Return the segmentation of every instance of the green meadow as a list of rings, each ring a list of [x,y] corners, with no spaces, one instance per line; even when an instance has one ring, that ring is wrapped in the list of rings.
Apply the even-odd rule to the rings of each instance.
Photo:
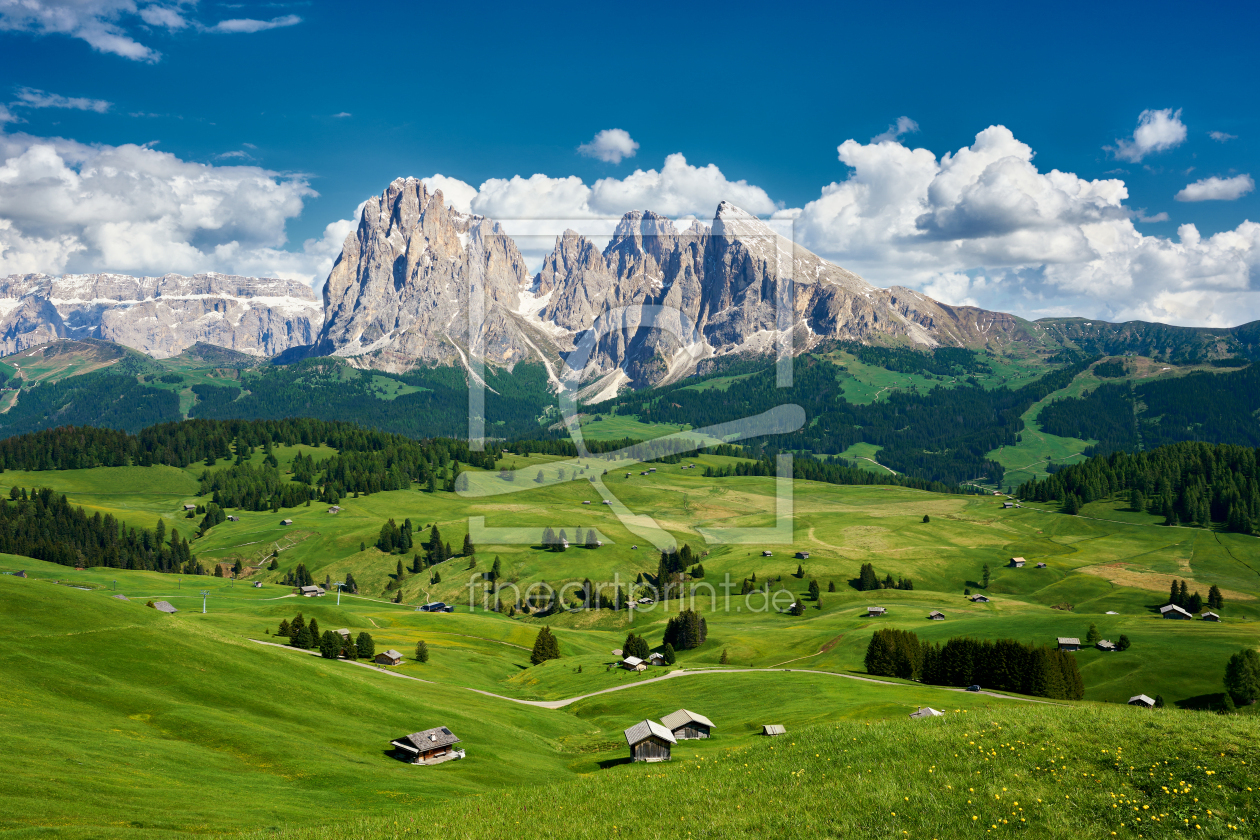
[[[1179,836],[1197,823],[1209,837],[1250,832],[1258,718],[1216,716],[1227,657],[1257,643],[1260,615],[1260,541],[1201,528],[1168,528],[1118,499],[1091,503],[1076,517],[1031,505],[1004,510],[1001,498],[793,481],[790,541],[711,545],[702,529],[771,526],[775,521],[775,482],[764,477],[703,478],[703,467],[731,462],[708,454],[643,475],[641,466],[534,455],[507,458],[522,474],[489,497],[404,489],[346,498],[335,515],[318,503],[273,513],[240,511],[192,543],[201,562],[243,563],[241,579],[67,567],[1,554],[0,585],[0,627],[10,642],[0,654],[0,712],[8,738],[8,772],[0,775],[0,837],[270,836],[336,839],[405,836],[448,824],[459,837],[500,837],[547,819],[561,837],[651,836],[955,837],[966,831],[1039,830],[1053,836]],[[1107,638],[1130,637],[1128,651],[1076,653],[1086,688],[1085,701],[1051,703],[866,676],[862,656],[875,629],[896,626],[937,642],[957,635],[1050,644],[1059,636],[1084,637],[1092,624]],[[655,574],[660,552],[601,502],[594,476],[617,500],[699,554],[706,573],[678,597],[629,611],[563,610],[546,618],[492,611],[482,575],[499,559],[505,604],[537,582],[572,592],[583,579],[627,586]],[[86,507],[146,528],[161,520],[191,537],[201,517],[187,518],[204,466],[0,473],[0,488],[49,486]],[[486,545],[413,575],[410,556],[383,554],[373,544],[389,518],[412,521],[418,548],[435,524],[457,554],[471,526],[596,529],[605,545],[549,552],[536,545]],[[395,669],[326,660],[278,643],[277,625],[299,613],[325,630],[344,627],[406,657]],[[679,746],[670,765],[630,765],[621,730],[685,707],[714,719],[716,738]],[[708,621],[708,642],[640,675],[614,667],[629,631],[660,645],[668,618],[694,606]],[[435,767],[407,766],[385,755],[390,738],[442,724],[457,732],[469,757]],[[1225,592],[1224,623],[1163,621],[1157,611],[1174,579]],[[280,581],[300,563],[322,584],[354,576],[360,592],[301,599]],[[915,588],[858,592],[852,585],[864,563]],[[543,623],[558,637],[561,659],[531,666],[530,648]],[[813,580],[823,592],[798,618],[782,612]],[[1169,708],[1152,712],[1122,705],[1135,694],[1162,695]],[[456,605],[451,614],[418,613],[416,606],[436,599]],[[282,471],[298,452],[327,456],[309,447],[278,447]],[[788,738],[766,739],[757,734],[766,722],[788,726]],[[908,714],[930,704],[946,717],[911,721]],[[164,599],[179,610],[170,616],[143,606]],[[422,639],[431,653],[425,664],[412,657]],[[738,595],[754,574],[758,593]]]

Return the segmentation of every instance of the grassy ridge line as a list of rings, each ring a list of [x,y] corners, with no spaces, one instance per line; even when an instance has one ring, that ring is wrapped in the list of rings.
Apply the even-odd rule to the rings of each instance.
[[[283,840],[394,840],[430,834],[438,824],[459,839],[517,836],[544,822],[549,835],[559,838],[767,838],[953,838],[1009,833],[1057,838],[1253,837],[1260,810],[1255,756],[1260,749],[1260,718],[1232,718],[1132,708],[1073,707],[1021,709],[1018,717],[982,710],[952,712],[942,718],[822,725],[735,749],[721,746],[721,733],[712,742],[685,742],[674,748],[675,760],[667,764],[632,765],[546,788],[463,798],[386,816],[362,818],[343,825],[292,828],[247,836]],[[609,770],[626,762],[615,757],[603,763]]]

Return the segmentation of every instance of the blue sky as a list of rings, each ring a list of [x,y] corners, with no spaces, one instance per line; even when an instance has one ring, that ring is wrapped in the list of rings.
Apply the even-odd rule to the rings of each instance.
[[[308,3],[229,4],[94,0],[0,0],[0,152],[15,175],[0,178],[0,272],[115,270],[151,273],[216,269],[310,277],[317,284],[357,205],[396,177],[441,175],[469,184],[471,210],[551,216],[628,210],[598,195],[568,205],[555,197],[558,181],[575,175],[586,188],[642,170],[664,173],[667,155],[686,158],[668,198],[650,189],[628,192],[672,215],[711,215],[714,194],[747,197],[761,214],[797,215],[802,243],[881,284],[906,283],[948,300],[1036,315],[1077,313],[1091,317],[1147,317],[1186,323],[1222,323],[1259,315],[1260,236],[1242,223],[1260,217],[1257,154],[1257,11],[1247,5],[1060,4],[1035,10],[1011,4],[677,4],[668,8],[574,4],[524,9],[520,4]],[[127,169],[163,196],[118,197],[116,182],[82,200],[46,194],[37,177],[66,179]],[[968,174],[970,188],[950,187],[942,156],[974,145],[990,125],[1006,128]],[[638,144],[633,156],[612,163],[577,151],[608,129],[621,129]],[[167,215],[131,215],[125,232],[107,216],[118,201],[164,205]],[[909,228],[890,238],[862,225],[880,216],[912,219]],[[63,199],[82,217],[67,230],[42,209]],[[37,148],[51,149],[62,163],[55,177],[39,168]],[[904,116],[914,128],[877,145],[872,140]],[[1082,198],[1082,183],[1123,181],[1123,198],[1111,187]],[[887,185],[909,166],[920,167],[913,183]],[[199,179],[224,182],[205,195],[186,184]],[[884,186],[898,194],[883,206],[869,204]],[[181,207],[220,204],[193,220]],[[826,186],[846,184],[827,202],[817,201]],[[1145,111],[1147,145],[1133,136]],[[1178,229],[1193,223],[1199,239],[1187,240]],[[540,172],[549,180],[512,184]],[[505,180],[493,196],[482,184]]]

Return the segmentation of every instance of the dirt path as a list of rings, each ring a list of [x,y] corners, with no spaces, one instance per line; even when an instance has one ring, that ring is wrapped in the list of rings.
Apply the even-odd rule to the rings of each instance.
[[[890,686],[917,687],[938,691],[955,692],[965,692],[967,689],[939,686],[913,686],[855,675],[804,669],[763,668],[759,669],[710,669],[694,671],[677,670],[658,677],[613,687],[566,699],[547,701],[519,699],[465,686],[452,686],[398,673],[372,664],[354,661],[348,663],[400,678],[433,685],[444,685],[451,688],[460,688],[489,697],[524,705],[556,710],[588,698],[672,679],[714,673],[798,673],[833,677]],[[1002,699],[1049,705],[1060,705],[1049,701],[1008,695],[987,691],[975,692]],[[293,646],[253,639],[248,641],[273,647],[295,650]],[[306,654],[318,656],[319,651],[299,651]]]

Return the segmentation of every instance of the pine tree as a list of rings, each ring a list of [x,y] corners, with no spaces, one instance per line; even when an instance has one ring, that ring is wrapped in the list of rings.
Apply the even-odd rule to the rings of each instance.
[[[1116,651],[1122,651],[1126,650],[1130,647],[1131,643],[1127,635],[1121,634],[1116,643]]]
[[[312,617],[308,625],[312,640],[312,647],[321,637],[321,632],[317,620]]]
[[[558,643],[548,626],[544,625],[539,632],[531,653],[531,664],[538,665],[550,659],[556,659],[560,658]]]
[[[423,639],[416,642],[415,653],[415,660],[422,663],[427,663],[429,660],[429,653],[426,642]]]
[[[1218,611],[1223,608],[1223,598],[1220,590],[1215,584],[1209,589],[1208,601],[1208,605],[1210,609]]]
[[[804,574],[802,565],[798,563],[798,567],[796,571],[795,576],[799,579],[803,578],[803,574]]]
[[[403,579],[404,573],[403,565],[401,559],[399,559],[396,564],[395,580],[400,581]]]
[[[930,516],[926,514],[923,517],[922,522],[925,523],[930,523]]]
[[[282,619],[278,627],[277,635],[287,637],[290,635],[290,626],[287,619]]]
[[[1170,605],[1179,605],[1180,597],[1178,583],[1175,579],[1171,585],[1168,603]]]
[[[1203,609],[1203,600],[1199,592],[1195,591],[1188,599],[1186,609],[1192,613],[1200,613]]]
[[[1086,644],[1092,645],[1101,640],[1101,635],[1096,625],[1091,623],[1085,639]]]
[[[1243,649],[1230,657],[1225,670],[1224,683],[1226,690],[1238,704],[1252,704],[1260,699],[1260,655],[1253,649]]]
[[[321,635],[319,648],[321,657],[327,659],[335,659],[339,656],[341,649],[340,636],[331,631],[326,631]]]
[[[720,664],[724,665],[729,664],[729,659],[727,650],[724,648],[720,658]]]
[[[989,586],[991,579],[991,571],[989,566],[986,562],[983,567],[982,574],[982,586],[987,589]]]
[[[803,599],[797,599],[791,606],[789,610],[790,614],[794,616],[800,616],[804,614]]]
[[[1179,585],[1179,590],[1178,605],[1184,607],[1189,603],[1189,596],[1186,582],[1182,580]]]
[[[476,552],[470,534],[465,534],[462,552],[462,556],[471,556]]]
[[[370,634],[364,631],[357,636],[355,644],[360,657],[367,659],[373,659],[375,656],[375,646],[373,638]]]
[[[830,581],[828,587],[828,592],[833,593],[837,591],[836,586],[834,581]]]
[[[502,575],[501,559],[496,555],[491,569],[490,576],[491,581],[498,581]]]
[[[671,665],[675,664],[677,660],[676,650],[667,642],[664,646],[662,651],[666,664]]]
[[[310,649],[313,645],[312,637],[308,627],[303,626],[298,630],[296,634],[291,637],[293,646],[302,649]]]
[[[820,588],[816,580],[811,580],[808,589],[811,600],[818,601],[820,594]]]

